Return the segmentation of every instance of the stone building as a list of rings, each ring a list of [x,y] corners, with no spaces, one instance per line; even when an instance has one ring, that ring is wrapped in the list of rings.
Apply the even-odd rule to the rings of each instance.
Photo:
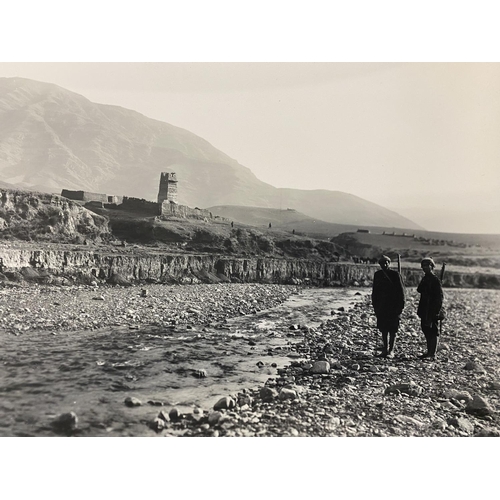
[[[161,172],[159,190],[157,201],[160,205],[165,201],[177,204],[177,182],[176,173],[172,172]]]

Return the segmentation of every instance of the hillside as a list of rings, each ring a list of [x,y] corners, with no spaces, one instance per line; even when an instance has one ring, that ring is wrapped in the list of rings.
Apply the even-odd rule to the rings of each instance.
[[[373,226],[346,224],[337,224],[310,217],[296,210],[290,209],[285,210],[270,208],[237,206],[233,205],[226,205],[222,206],[216,206],[208,208],[213,214],[246,224],[267,229],[270,222],[273,228],[277,228],[286,231],[322,239],[328,239],[339,234],[347,232],[355,231],[359,228],[363,228],[382,231],[388,227],[380,228]]]
[[[135,212],[118,209],[96,208],[89,210],[78,203],[56,195],[24,191],[0,189],[0,240],[15,246],[28,242],[57,244],[61,249],[71,244],[99,245],[111,249],[118,246],[125,250],[131,243],[135,253],[150,251],[166,253],[199,253],[222,254],[237,256],[278,257],[301,258],[315,260],[337,261],[341,258],[348,260],[349,255],[335,243],[292,234],[278,229],[266,230],[216,219],[209,220],[172,218],[165,220]]]
[[[424,256],[431,256],[437,261],[464,267],[500,269],[500,235],[483,235],[444,233],[416,231],[412,233],[406,233],[387,231],[381,232],[347,232],[331,238],[331,241],[344,248],[353,255],[369,259],[377,258],[383,253],[395,258],[398,252],[406,262],[419,263]]]
[[[76,203],[61,197],[40,193],[11,190],[0,188],[0,239],[10,239],[28,241],[75,243],[100,242],[108,241],[111,235],[109,229],[107,219],[90,211]]]
[[[272,208],[292,208],[311,217],[334,223],[418,229],[416,224],[394,212],[350,194],[337,191],[315,190],[278,189],[257,179],[251,171],[191,132],[120,107],[93,103],[84,97],[54,85],[20,78],[0,78],[0,180],[24,189],[40,189],[58,193],[63,188],[137,197],[156,200],[160,171],[175,171],[179,182],[179,204],[203,208],[220,205],[239,205]]]

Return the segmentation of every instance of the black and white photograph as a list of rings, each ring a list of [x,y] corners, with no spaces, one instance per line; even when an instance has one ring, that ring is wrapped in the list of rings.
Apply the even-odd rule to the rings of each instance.
[[[162,450],[187,450],[185,488],[205,461],[238,462],[238,450],[258,450],[262,460],[283,460],[328,462],[336,447],[353,462],[380,447],[388,468],[402,448],[415,446],[439,457],[479,453],[464,443],[480,441],[484,454],[500,432],[500,64],[493,54],[404,53],[346,54],[296,50],[280,56],[271,43],[256,54],[177,54],[171,43],[186,44],[194,32],[175,30],[175,16],[164,15],[162,37],[147,27],[136,35],[156,40],[155,51],[148,46],[115,55],[99,44],[90,55],[68,52],[30,58],[30,48],[0,63],[0,438],[11,446],[57,447],[69,458],[82,442],[124,452],[139,442],[157,453],[147,466],[153,476],[161,469]],[[426,491],[436,478],[423,466],[415,485]],[[300,27],[295,25],[295,35],[283,38],[297,48]],[[68,18],[58,43],[71,36]],[[211,38],[204,33],[195,40],[202,45]],[[286,469],[287,482],[293,483],[293,469]],[[390,472],[379,487],[391,486]],[[105,25],[96,20],[97,39]],[[320,464],[322,482],[330,472]],[[304,32],[318,42],[314,29]],[[135,33],[131,25],[119,34]]]

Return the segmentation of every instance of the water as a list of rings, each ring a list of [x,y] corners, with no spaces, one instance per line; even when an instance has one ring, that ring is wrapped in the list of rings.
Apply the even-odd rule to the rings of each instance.
[[[185,411],[191,411],[195,406],[209,410],[221,397],[263,384],[270,377],[276,376],[276,370],[287,365],[296,355],[293,346],[303,340],[301,332],[289,330],[292,324],[314,326],[331,317],[331,311],[363,299],[354,289],[306,289],[279,306],[253,315],[229,319],[223,329],[197,327],[162,331],[148,329],[136,330],[110,328],[97,331],[62,332],[55,335],[49,332],[27,332],[18,337],[3,333],[0,355],[0,436],[33,436],[54,435],[49,423],[59,414],[74,411],[79,417],[79,434],[85,436],[143,436],[156,434],[145,425],[162,410],[169,411],[174,405]],[[140,407],[129,408],[123,402],[128,395],[137,398],[143,403]],[[207,378],[195,378],[194,370],[206,370]]]

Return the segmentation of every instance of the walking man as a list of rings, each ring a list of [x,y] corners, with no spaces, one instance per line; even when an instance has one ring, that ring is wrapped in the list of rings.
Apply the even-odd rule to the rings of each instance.
[[[438,324],[443,303],[443,292],[441,283],[439,279],[434,273],[435,264],[432,258],[426,257],[421,261],[421,265],[424,275],[416,291],[421,294],[418,306],[417,314],[421,320],[421,328],[426,339],[427,347],[427,352],[420,356],[421,359],[427,359],[434,360],[437,348],[439,333]]]
[[[377,328],[382,333],[383,349],[380,356],[385,357],[393,357],[395,342],[401,316],[405,303],[405,291],[400,272],[390,269],[391,259],[387,256],[383,255],[378,262],[381,268],[374,275],[372,294],[372,302],[377,320]]]

